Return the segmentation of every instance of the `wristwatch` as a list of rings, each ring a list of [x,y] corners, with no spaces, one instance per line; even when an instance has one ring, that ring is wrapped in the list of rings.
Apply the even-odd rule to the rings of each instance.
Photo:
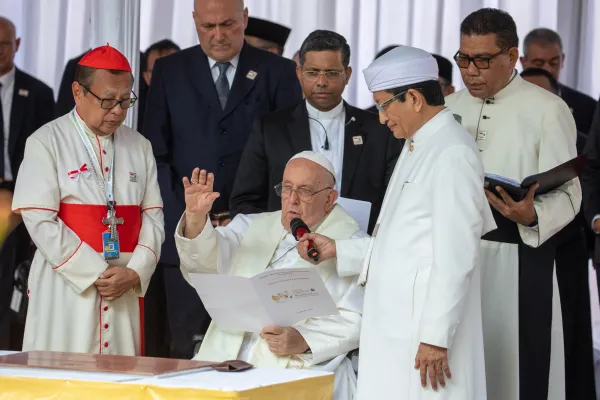
[[[538,217],[536,212],[535,218],[533,222],[526,227],[528,227],[532,228],[538,225]]]

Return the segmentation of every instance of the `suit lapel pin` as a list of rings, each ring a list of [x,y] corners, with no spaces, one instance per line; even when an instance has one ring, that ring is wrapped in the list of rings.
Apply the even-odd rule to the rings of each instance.
[[[30,92],[26,89],[19,89],[18,94],[19,96],[28,97],[29,93]]]
[[[355,136],[352,138],[354,146],[355,145],[361,145],[363,144],[363,140],[362,136]]]
[[[129,175],[130,182],[137,182],[137,174],[134,172],[130,172]]]
[[[246,76],[247,79],[254,80],[256,77],[257,76],[257,72],[256,72],[252,70],[250,70]]]

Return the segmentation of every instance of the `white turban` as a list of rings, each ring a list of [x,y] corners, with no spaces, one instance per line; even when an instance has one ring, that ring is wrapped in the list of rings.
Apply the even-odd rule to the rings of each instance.
[[[335,181],[336,174],[333,166],[329,159],[320,153],[312,151],[303,151],[293,156],[288,162],[288,163],[295,159],[305,159],[313,162],[323,167],[333,175]]]
[[[372,62],[369,67],[363,70],[364,77],[370,91],[374,92],[396,88],[421,82],[433,80],[439,81],[439,73],[437,61],[431,54],[423,50],[417,48],[406,46],[399,46]]]

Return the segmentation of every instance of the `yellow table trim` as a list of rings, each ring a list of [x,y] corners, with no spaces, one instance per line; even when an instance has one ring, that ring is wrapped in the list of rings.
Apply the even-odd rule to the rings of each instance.
[[[238,392],[229,392],[203,389],[162,387],[150,385],[140,385],[132,383],[97,382],[87,381],[14,377],[0,376],[0,400],[6,399],[35,400],[49,399],[56,400],[96,400],[117,399],[140,400],[183,399],[206,400],[302,400],[306,399],[317,400],[331,400],[333,391],[333,375],[315,377],[286,383],[266,386]]]

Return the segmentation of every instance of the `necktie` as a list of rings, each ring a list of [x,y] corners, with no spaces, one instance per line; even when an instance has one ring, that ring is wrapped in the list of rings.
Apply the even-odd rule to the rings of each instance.
[[[218,62],[217,65],[219,70],[219,74],[218,78],[216,82],[216,88],[219,99],[222,109],[224,109],[226,104],[230,88],[229,87],[229,83],[226,74],[227,70],[231,64],[228,62],[224,63]]]
[[[2,83],[0,83],[0,178],[4,180],[4,145],[5,141],[4,128],[4,119],[3,115],[2,96]]]

